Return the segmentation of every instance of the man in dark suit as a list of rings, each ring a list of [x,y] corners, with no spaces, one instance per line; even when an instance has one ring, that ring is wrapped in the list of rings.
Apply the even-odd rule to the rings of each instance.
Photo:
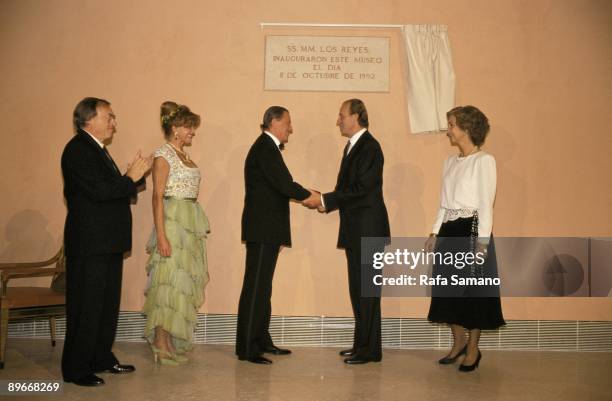
[[[318,199],[304,202],[305,206],[329,212],[339,209],[340,217],[339,237],[337,247],[345,249],[348,267],[349,289],[351,302],[355,320],[354,342],[351,349],[341,351],[339,355],[347,357],[344,362],[350,364],[360,364],[372,361],[380,361],[382,357],[381,342],[381,325],[380,290],[372,285],[373,270],[371,262],[373,253],[382,249],[390,234],[389,221],[382,190],[384,157],[379,143],[367,129],[369,125],[367,111],[363,102],[358,99],[349,99],[342,104],[337,121],[341,134],[349,139],[344,151],[336,186],[333,192],[325,193]],[[377,237],[378,239],[363,248],[361,241],[361,237]],[[363,289],[368,289],[368,294],[362,294]]]
[[[280,349],[274,345],[269,333],[271,306],[272,281],[280,246],[291,246],[289,199],[295,199],[299,201],[319,197],[319,194],[305,189],[294,181],[280,153],[292,132],[290,115],[287,109],[279,106],[272,106],[265,111],[261,128],[262,132],[251,147],[246,158],[244,171],[245,179],[245,198],[242,219],[242,239],[246,244],[246,264],[243,285],[239,303],[236,343],[236,353],[239,359],[261,364],[269,364],[273,362],[262,356],[263,352],[278,355],[290,354],[290,350]]]
[[[61,161],[67,210],[64,235],[64,243],[67,267],[67,286],[66,290],[67,326],[62,359],[62,373],[65,381],[84,386],[95,386],[105,384],[95,373],[106,372],[119,374],[135,371],[133,366],[120,364],[111,350],[115,337],[120,301],[123,254],[131,249],[131,221],[130,199],[136,195],[138,185],[144,183],[143,176],[150,168],[151,158],[144,159],[138,154],[125,175],[121,174],[105,147],[111,140],[116,130],[115,116],[108,101],[95,98],[84,98],[75,108],[73,118],[76,134],[66,145]]]

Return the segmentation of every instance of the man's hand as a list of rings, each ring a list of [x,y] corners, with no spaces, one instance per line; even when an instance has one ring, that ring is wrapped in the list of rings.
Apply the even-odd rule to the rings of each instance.
[[[302,201],[302,205],[311,209],[319,208],[322,204],[321,203],[321,196],[320,192],[310,189],[309,190],[311,194],[309,197]]]
[[[152,155],[143,159],[139,150],[132,163],[129,164],[127,173],[125,174],[134,182],[139,181],[150,169],[152,165],[153,159]]]

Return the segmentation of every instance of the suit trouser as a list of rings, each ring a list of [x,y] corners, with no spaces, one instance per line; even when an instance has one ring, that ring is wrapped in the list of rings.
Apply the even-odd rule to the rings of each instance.
[[[112,352],[112,346],[115,338],[120,304],[123,255],[122,253],[97,255],[67,255],[66,261],[67,285],[66,293],[67,323],[65,340],[62,358],[62,372],[65,379],[74,380],[111,367],[119,362]]]
[[[371,276],[372,270],[371,263],[362,265],[361,260],[361,247],[345,248],[348,267],[349,292],[355,321],[353,348],[356,352],[356,356],[368,359],[379,360],[382,358],[381,335],[381,318],[380,297],[361,297],[362,285],[362,279],[366,279]]]
[[[271,311],[272,282],[279,251],[281,245],[248,242],[247,245],[245,274],[239,303],[236,342],[236,354],[241,358],[251,358],[261,355],[265,349],[273,344],[269,331]]]

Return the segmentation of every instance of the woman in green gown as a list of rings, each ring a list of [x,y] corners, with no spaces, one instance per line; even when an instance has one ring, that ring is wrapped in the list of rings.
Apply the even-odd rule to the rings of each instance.
[[[206,253],[206,238],[209,231],[208,219],[197,200],[201,175],[200,171],[183,148],[191,145],[196,130],[200,124],[200,117],[186,106],[164,101],[161,107],[161,124],[167,142],[154,152],[153,177],[153,206],[154,228],[146,248],[150,255],[146,268],[149,277],[143,312],[147,318],[144,334],[153,349],[155,361],[169,366],[188,361],[184,354],[191,349],[197,320],[197,312],[204,301],[204,288],[209,280]]]

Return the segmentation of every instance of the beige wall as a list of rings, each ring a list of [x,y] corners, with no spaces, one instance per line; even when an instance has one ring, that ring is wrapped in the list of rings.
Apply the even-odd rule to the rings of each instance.
[[[163,100],[177,100],[203,115],[203,122],[190,152],[204,172],[200,201],[209,215],[213,231],[209,243],[210,282],[203,311],[235,314],[242,280],[244,249],[240,242],[240,216],[244,194],[242,172],[244,156],[255,137],[264,108],[278,103],[291,109],[295,133],[283,155],[296,180],[306,186],[328,191],[333,187],[344,143],[334,124],[341,100],[359,95],[369,108],[371,129],[385,149],[385,194],[394,237],[427,235],[438,203],[442,160],[453,151],[443,135],[414,135],[409,132],[403,83],[403,52],[398,31],[261,29],[259,22],[382,23],[448,23],[458,84],[457,104],[476,104],[488,114],[493,128],[485,149],[497,156],[498,184],[494,230],[497,236],[612,236],[610,173],[611,137],[607,122],[612,104],[612,3],[608,1],[568,1],[346,0],[220,2],[214,1],[4,1],[0,10],[0,118],[4,130],[0,156],[2,199],[0,214],[0,260],[44,259],[60,246],[65,213],[59,159],[64,144],[71,136],[71,111],[84,95],[109,98],[118,117],[119,129],[110,151],[120,166],[125,166],[138,149],[149,153],[162,143],[157,110]],[[266,34],[386,35],[391,39],[391,87],[389,94],[263,92],[263,40]],[[274,284],[273,314],[350,316],[344,255],[335,248],[338,214],[324,216],[292,204],[293,248],[281,252]],[[612,320],[612,302],[608,299],[504,299],[504,313],[508,319],[557,319]],[[145,245],[152,223],[149,188],[134,207],[134,250],[125,264],[122,310],[139,310],[143,303]],[[384,316],[424,317],[427,313],[428,299],[384,299]]]

